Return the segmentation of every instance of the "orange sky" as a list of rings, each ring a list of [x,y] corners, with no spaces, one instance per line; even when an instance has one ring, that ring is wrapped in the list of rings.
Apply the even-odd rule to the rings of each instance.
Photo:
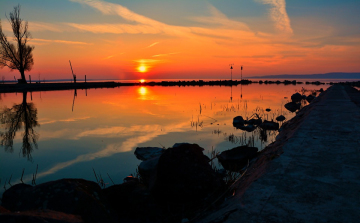
[[[282,0],[255,0],[244,3],[230,1],[199,1],[165,2],[157,0],[151,1],[125,1],[121,3],[117,1],[73,0],[58,2],[38,1],[34,4],[21,0],[21,17],[29,22],[29,29],[33,35],[30,44],[35,45],[34,56],[35,64],[32,71],[25,73],[32,75],[33,79],[68,79],[72,77],[69,62],[69,58],[79,79],[83,79],[86,74],[88,79],[147,79],[170,78],[181,79],[230,78],[229,64],[234,64],[233,79],[240,79],[240,65],[244,66],[243,77],[276,74],[305,74],[335,72],[359,72],[360,44],[360,30],[355,9],[360,9],[358,1],[347,0],[340,4],[335,1],[323,1],[298,3]],[[7,36],[11,36],[10,27],[5,17],[4,11],[8,14],[15,5],[11,0],[0,2],[2,27]],[[10,73],[6,67],[0,70],[0,76],[10,79],[19,75],[17,71]],[[332,9],[337,12],[337,19],[333,20]]]

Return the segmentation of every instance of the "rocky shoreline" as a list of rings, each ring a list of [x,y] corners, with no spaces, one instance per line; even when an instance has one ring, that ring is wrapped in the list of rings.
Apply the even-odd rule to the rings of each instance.
[[[102,188],[101,180],[94,182],[81,179],[64,179],[48,182],[34,186],[22,183],[13,186],[4,192],[0,209],[0,222],[89,222],[93,223],[104,222],[188,222],[209,206],[222,201],[227,191],[227,182],[223,180],[225,172],[213,168],[210,163],[210,158],[203,154],[204,149],[195,144],[183,143],[178,143],[167,149],[152,147],[140,147],[135,150],[135,155],[143,161],[139,167],[139,177],[130,176],[124,179],[124,183]],[[245,155],[241,159],[247,160],[251,158]],[[247,148],[242,148],[243,152]]]

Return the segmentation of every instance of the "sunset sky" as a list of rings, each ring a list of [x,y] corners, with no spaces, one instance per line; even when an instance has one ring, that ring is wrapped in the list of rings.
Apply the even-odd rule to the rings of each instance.
[[[85,0],[0,0],[0,16],[3,31],[11,38],[12,34],[6,17],[18,2],[21,6],[21,17],[29,22],[29,29],[32,35],[30,45],[34,45],[34,67],[29,73],[36,80],[40,73],[41,79],[68,79],[72,77],[69,63],[70,59],[79,80],[86,75],[88,79],[207,79],[230,79],[230,64],[234,64],[233,79],[240,79],[240,66],[244,66],[243,77],[278,74],[306,74],[336,72],[360,72],[360,0],[354,0],[223,0],[109,0],[105,1]],[[10,72],[6,67],[0,70],[0,75],[10,80],[15,76],[19,77],[19,71]]]

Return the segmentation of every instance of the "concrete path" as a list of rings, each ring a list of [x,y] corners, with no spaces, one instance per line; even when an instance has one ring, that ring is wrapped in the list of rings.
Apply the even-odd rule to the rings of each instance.
[[[360,101],[360,93],[339,85],[330,87],[315,104],[292,135],[285,143],[282,148],[283,152],[279,157],[272,160],[267,164],[266,171],[261,177],[251,184],[242,196],[236,196],[226,202],[221,209],[208,215],[202,222],[224,222],[228,223],[241,222],[360,222],[360,107],[354,103]]]

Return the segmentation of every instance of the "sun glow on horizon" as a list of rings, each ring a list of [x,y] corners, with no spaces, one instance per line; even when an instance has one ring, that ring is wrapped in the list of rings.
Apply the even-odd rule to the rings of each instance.
[[[140,83],[144,83],[145,81],[145,79],[140,79],[139,81]]]

